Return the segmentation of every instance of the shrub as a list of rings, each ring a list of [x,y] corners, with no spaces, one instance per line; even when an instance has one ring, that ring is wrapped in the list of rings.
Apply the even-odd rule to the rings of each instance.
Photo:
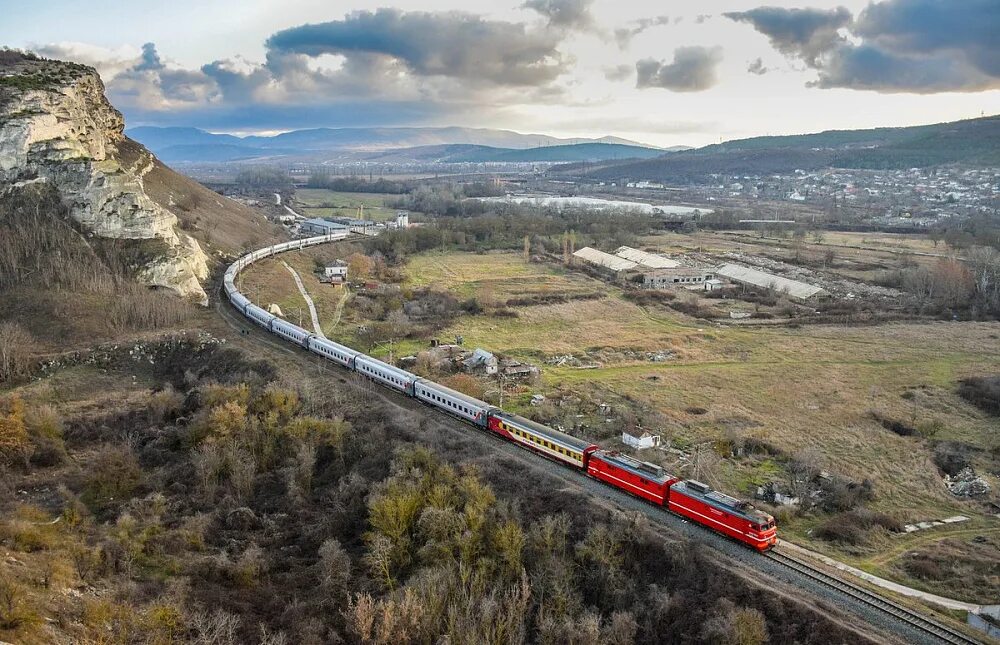
[[[0,462],[10,463],[19,460],[24,460],[30,452],[30,440],[25,422],[25,408],[23,400],[17,394],[0,399]]]
[[[929,558],[915,554],[905,560],[904,566],[905,570],[912,576],[925,580],[942,580],[948,575],[937,562]]]
[[[25,594],[23,588],[12,578],[0,572],[0,629],[12,630],[30,624],[38,622],[39,618],[25,603]]]
[[[84,502],[94,510],[103,510],[114,503],[126,500],[135,492],[141,481],[142,472],[137,459],[132,449],[126,446],[108,446],[100,451],[90,468],[90,474],[84,487],[82,498]]]
[[[961,380],[958,389],[958,394],[974,405],[985,411],[995,415],[1000,415],[1000,374],[991,376],[973,377]]]
[[[877,411],[871,411],[870,415],[875,420],[884,428],[900,436],[912,436],[918,433],[916,429],[898,420],[888,417]]]
[[[184,402],[184,395],[177,391],[169,384],[164,388],[150,395],[148,406],[150,422],[161,423],[165,421],[175,419],[180,413],[183,408]]]
[[[878,527],[895,532],[902,531],[902,523],[896,519],[886,514],[872,511],[862,508],[836,515],[828,520],[815,531],[816,536],[829,541],[845,543],[854,545],[863,544],[867,539],[869,530]]]
[[[31,463],[40,466],[53,466],[62,463],[66,456],[65,444],[63,438],[63,425],[61,417],[51,406],[44,405],[29,407],[26,417],[26,424],[33,446],[31,457]]]
[[[970,465],[972,456],[975,448],[962,442],[954,441],[943,441],[935,444],[933,455],[933,460],[936,466],[944,473],[948,475],[953,476],[957,474],[963,469]]]

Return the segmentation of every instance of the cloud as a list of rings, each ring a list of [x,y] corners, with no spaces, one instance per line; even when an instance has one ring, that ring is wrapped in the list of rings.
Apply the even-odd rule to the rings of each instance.
[[[607,80],[616,82],[626,80],[633,72],[633,66],[626,64],[604,68],[604,75]]]
[[[548,20],[548,25],[553,28],[583,31],[591,31],[596,30],[595,22],[590,12],[590,6],[594,0],[528,0],[520,7],[536,11]]]
[[[716,68],[722,60],[722,47],[689,46],[676,48],[672,62],[668,63],[650,58],[641,60],[636,63],[637,81],[637,88],[662,88],[680,92],[694,92],[707,90],[716,84],[717,80]]]
[[[760,57],[759,57],[749,63],[747,70],[749,73],[757,75],[763,75],[765,74],[770,70],[766,67],[765,67]]]
[[[630,26],[614,29],[614,36],[619,48],[624,49],[631,43],[632,39],[641,33],[654,26],[669,25],[670,21],[669,16],[664,15],[650,18],[645,18],[635,21]]]
[[[160,70],[165,68],[156,49],[154,43],[148,42],[143,45],[139,63],[133,67],[136,71],[154,70]]]
[[[912,93],[969,92],[1000,89],[1000,11],[1000,3],[993,0],[885,0],[870,4],[854,19],[847,10],[785,9],[766,7],[725,15],[734,20],[748,22],[769,38],[773,46],[788,57],[799,59],[817,71],[817,78],[807,85],[822,88],[846,88],[887,93],[900,92]],[[852,38],[841,35],[848,31]]]
[[[783,54],[800,58],[811,66],[815,66],[820,56],[846,40],[838,31],[849,24],[852,19],[851,13],[843,6],[831,10],[809,9],[787,9],[776,7],[760,7],[744,12],[730,12],[722,15],[735,21],[749,23],[759,32],[767,36],[774,47]]]
[[[44,57],[62,60],[69,60],[94,67],[105,80],[112,78],[123,71],[135,65],[141,52],[135,48],[126,46],[115,49],[110,49],[85,43],[71,42],[31,44],[27,48]]]
[[[861,12],[852,30],[856,35],[886,51],[902,55],[926,56],[950,53],[956,58],[963,58],[970,66],[987,75],[1000,76],[1000,3],[993,0],[888,0],[871,5]]]
[[[264,61],[251,61],[237,57],[216,60],[188,69],[161,55],[154,43],[119,51],[68,43],[34,48],[45,55],[94,65],[103,76],[112,102],[124,112],[131,123],[182,123],[204,127],[246,130],[379,123],[386,125],[440,121],[475,112],[484,116],[516,105],[548,103],[564,100],[566,90],[559,77],[570,69],[574,60],[558,50],[569,29],[493,20],[462,12],[426,13],[382,9],[349,13],[343,19],[282,30],[267,38]],[[570,20],[564,13],[555,15],[555,22]]]
[[[567,70],[569,62],[557,49],[562,36],[550,30],[529,30],[524,24],[487,20],[472,14],[457,12],[434,13],[422,12],[404,12],[394,9],[379,9],[375,12],[359,11],[347,15],[344,20],[304,25],[277,32],[265,42],[270,51],[317,57],[327,53],[351,56],[360,53],[386,56],[404,65],[409,73],[420,76],[441,76],[511,86],[539,86],[550,82]]]

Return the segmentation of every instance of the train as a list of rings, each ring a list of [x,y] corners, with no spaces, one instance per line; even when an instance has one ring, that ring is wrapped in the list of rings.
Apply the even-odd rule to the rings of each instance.
[[[283,252],[341,240],[349,236],[349,230],[336,233],[291,241],[256,250],[238,258],[224,273],[223,289],[231,304],[250,321],[288,341],[371,380],[561,464],[580,473],[666,510],[759,551],[769,550],[777,544],[777,528],[773,517],[750,504],[713,489],[701,482],[671,475],[660,466],[642,461],[618,451],[605,450],[593,443],[570,435],[452,389],[315,334],[272,314],[250,301],[238,288],[236,282],[239,272],[255,261]]]

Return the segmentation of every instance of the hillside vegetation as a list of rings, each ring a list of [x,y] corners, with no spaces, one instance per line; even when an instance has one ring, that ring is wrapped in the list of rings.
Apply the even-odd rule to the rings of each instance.
[[[104,354],[93,366],[68,367],[45,381],[0,397],[0,436],[14,439],[0,447],[0,544],[8,555],[0,563],[0,639],[11,642],[290,643],[525,643],[623,644],[671,639],[761,645],[771,640],[804,643],[863,642],[863,638],[792,598],[770,593],[722,568],[693,545],[667,542],[640,518],[591,506],[576,492],[519,461],[484,453],[465,434],[475,430],[389,413],[372,390],[347,384],[330,388],[331,377],[293,368],[283,376],[269,363],[249,360],[215,342],[178,339]]]
[[[834,167],[862,169],[901,169],[957,163],[986,167],[1000,165],[1000,115],[977,119],[924,126],[847,131],[833,131],[802,135],[762,137],[727,142],[676,153],[651,160],[610,165],[591,171],[581,166],[565,166],[558,170],[572,174],[584,174],[596,179],[612,180],[623,178],[669,181],[701,181],[711,174],[742,174],[757,175]]]
[[[22,358],[16,367],[0,373],[0,383],[26,370],[34,351],[65,351],[75,343],[105,340],[143,330],[159,329],[179,323],[193,312],[193,306],[168,292],[148,288],[135,282],[135,271],[152,256],[163,251],[156,240],[115,240],[86,237],[69,215],[56,190],[49,184],[39,183],[7,190],[0,198],[0,298],[5,305],[0,312],[0,325],[5,325],[9,334],[0,338],[0,352],[16,350]]]

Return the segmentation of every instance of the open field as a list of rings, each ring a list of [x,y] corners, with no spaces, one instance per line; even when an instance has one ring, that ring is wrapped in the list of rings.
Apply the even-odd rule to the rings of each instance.
[[[286,319],[298,325],[301,314],[302,327],[312,329],[307,306],[298,289],[291,274],[281,262],[286,262],[297,271],[306,290],[312,298],[325,333],[335,339],[342,335],[333,327],[339,304],[347,293],[346,287],[321,283],[315,273],[319,265],[333,260],[345,258],[352,252],[350,245],[342,244],[286,253],[277,258],[268,258],[252,265],[241,276],[241,288],[252,300],[265,307],[275,303],[280,307]]]
[[[957,499],[945,489],[932,459],[932,441],[918,436],[900,437],[873,420],[872,412],[916,426],[934,425],[933,441],[955,440],[989,451],[1000,442],[996,421],[955,395],[956,382],[963,377],[1000,372],[1000,323],[901,323],[867,327],[811,326],[748,329],[696,320],[664,308],[643,308],[623,298],[621,290],[558,265],[527,263],[518,253],[429,253],[410,259],[405,287],[431,286],[498,305],[533,294],[602,294],[601,298],[509,307],[517,317],[462,314],[439,334],[442,339],[463,335],[467,348],[481,347],[542,366],[542,382],[514,397],[508,407],[528,412],[527,398],[535,391],[551,397],[568,393],[651,411],[662,427],[644,427],[680,447],[748,437],[764,441],[789,456],[813,455],[824,470],[855,481],[872,480],[876,496],[867,506],[907,523],[963,515],[973,519],[955,528],[975,535],[993,535],[1000,526],[981,504]],[[810,514],[782,519],[784,536],[876,573],[946,594],[950,584],[910,579],[900,563],[912,546],[921,548],[951,535],[939,528],[904,536],[874,531],[864,546],[839,548],[809,535],[828,516]],[[745,497],[757,485],[785,475],[771,458],[721,459],[706,477],[710,483]],[[994,579],[973,591],[950,586],[951,595],[982,601],[1000,587]],[[336,307],[333,288],[316,284],[331,295],[313,293],[323,321],[329,320]],[[281,265],[270,288],[301,301],[287,271]],[[546,358],[573,353],[589,368],[545,365]],[[607,437],[632,428],[611,425],[582,431],[615,446]],[[350,326],[364,322],[348,307],[338,339],[351,343]],[[421,342],[408,340],[396,355],[420,350]],[[663,362],[646,361],[645,352],[670,354]],[[693,475],[678,465],[680,475]]]
[[[325,189],[300,188],[295,190],[293,206],[298,207],[303,215],[309,217],[323,217],[327,216],[346,217],[357,217],[358,208],[363,205],[365,219],[380,221],[390,220],[395,217],[395,209],[386,207],[386,200],[398,198],[398,195],[391,195],[372,193],[363,193],[341,192]]]

